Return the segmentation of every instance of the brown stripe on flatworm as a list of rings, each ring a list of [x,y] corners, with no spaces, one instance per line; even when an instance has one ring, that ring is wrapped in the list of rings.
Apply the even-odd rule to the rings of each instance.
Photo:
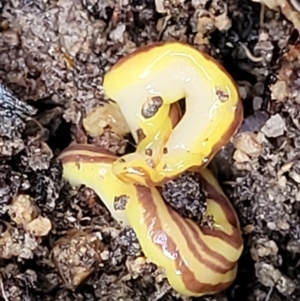
[[[232,269],[236,263],[229,260],[221,254],[211,249],[203,240],[197,233],[197,229],[201,232],[203,232],[202,229],[204,227],[200,227],[197,225],[191,220],[185,220],[187,225],[189,226],[189,230],[191,231],[191,235],[193,236],[193,241],[200,245],[202,250],[206,253],[208,253],[211,257],[219,262],[224,268],[226,272]]]
[[[75,156],[79,155],[79,156],[83,157],[98,158],[109,158],[115,160],[119,157],[115,157],[107,155],[102,153],[89,151],[87,150],[78,150],[80,151],[73,149],[75,150],[67,151],[63,151],[57,158],[57,159],[62,160],[66,157]]]
[[[205,179],[200,174],[199,176],[200,180],[202,185],[203,185],[203,189],[207,194],[207,198],[211,199],[218,203],[219,207],[220,205],[222,209],[223,210],[227,220],[233,227],[238,228],[238,221],[235,212],[228,199],[221,194]]]
[[[92,156],[75,153],[64,156],[58,159],[63,163],[61,164],[74,163],[109,163],[111,164],[117,160],[113,157],[101,156]]]
[[[75,144],[75,143],[70,145],[62,152],[61,156],[62,155],[66,152],[76,151],[88,151],[92,152],[106,155],[111,156],[117,157],[114,153],[104,148],[102,148],[98,146],[86,144]]]
[[[201,176],[199,175],[203,188],[207,193],[207,197],[217,202],[221,207],[224,213],[227,220],[232,226],[232,234],[230,235],[216,229],[213,230],[205,227],[202,228],[202,234],[207,235],[221,239],[225,241],[233,247],[238,249],[242,246],[243,242],[238,226],[238,221],[233,208],[230,203],[228,199],[218,192],[215,189],[212,185]],[[136,170],[145,176],[146,183],[148,186],[152,186],[151,180],[149,178],[146,170],[139,166]],[[165,182],[171,180],[171,178],[166,178],[161,182],[155,185],[160,185]]]
[[[171,104],[169,112],[169,117],[171,120],[172,128],[174,128],[178,123],[182,117],[182,112],[180,107],[179,102],[178,102]]]
[[[165,255],[167,250],[169,255],[174,258],[176,269],[181,272],[182,280],[187,290],[194,293],[200,293],[220,291],[225,289],[231,285],[232,281],[225,283],[220,283],[215,285],[203,283],[198,280],[197,279],[192,271],[186,266],[184,261],[181,257],[180,253],[177,251],[177,247],[173,239],[164,232],[162,226],[160,219],[158,218],[158,214],[156,206],[151,193],[151,190],[147,187],[139,185],[136,185],[137,198],[143,208],[144,216],[144,220],[148,228],[148,232],[151,236],[153,243],[157,245]],[[153,234],[160,234],[161,236],[160,245],[158,242],[154,242]]]
[[[218,273],[225,273],[233,267],[235,263],[227,260],[224,256],[210,249],[204,242],[192,226],[185,221],[179,214],[167,206],[168,213],[170,214],[172,218],[175,222],[182,233],[183,237],[184,237],[189,249],[195,258],[200,262],[206,267],[211,270]],[[199,245],[203,252],[208,254],[215,259],[221,262],[221,266],[210,260],[205,258],[198,252],[197,248],[194,243],[195,241]]]
[[[238,228],[232,228],[232,233],[233,234],[229,235],[220,230],[215,229],[211,229],[207,227],[203,227],[202,230],[203,234],[206,235],[214,237],[227,242],[229,244],[236,249],[239,249],[243,244],[243,242],[241,234]]]
[[[216,292],[224,291],[226,289],[231,285],[233,281],[232,280],[227,282],[215,284],[215,285],[210,284],[206,283],[202,283],[197,280],[192,273],[188,270],[188,272],[183,272],[182,274],[182,278],[183,282],[188,290],[195,293],[199,293]],[[177,269],[181,267],[177,265]]]
[[[226,266],[225,267],[227,270],[228,271],[232,269],[236,263],[235,261],[231,261],[229,260],[221,254],[209,248],[207,244],[205,244],[208,250],[207,251],[210,255],[212,257],[219,261],[222,266]],[[199,235],[197,235],[197,229],[196,229],[198,226],[191,220],[187,220],[187,223],[189,223],[191,228],[195,229],[194,230],[194,239],[197,241],[199,239]],[[199,232],[200,230],[204,236],[205,234],[205,229],[203,232],[203,229],[209,228],[207,227],[199,227]]]

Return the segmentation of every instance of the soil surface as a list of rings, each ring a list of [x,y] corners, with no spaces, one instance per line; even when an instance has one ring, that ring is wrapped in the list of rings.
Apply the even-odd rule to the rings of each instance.
[[[154,301],[188,300],[217,301],[267,301],[300,300],[300,220],[299,216],[300,206],[300,52],[298,28],[300,3],[296,0],[262,1],[240,0],[33,0],[1,0],[0,5],[0,83],[0,148],[0,295],[3,301],[53,300]],[[217,295],[191,299],[178,296],[169,286],[159,268],[146,262],[134,232],[130,228],[120,229],[94,191],[83,187],[74,190],[62,177],[62,168],[56,157],[72,141],[92,143],[122,154],[132,147],[131,139],[121,138],[116,132],[126,132],[126,127],[113,130],[101,119],[105,114],[98,104],[103,102],[102,76],[118,59],[151,42],[174,40],[186,42],[216,58],[236,80],[243,101],[245,119],[239,131],[225,147],[217,154],[210,167],[215,172],[238,214],[243,232],[245,248],[239,264],[238,275],[233,285],[226,291]],[[187,173],[163,187],[164,197],[183,214],[195,219],[201,217],[206,208],[202,200],[201,189],[191,175]]]

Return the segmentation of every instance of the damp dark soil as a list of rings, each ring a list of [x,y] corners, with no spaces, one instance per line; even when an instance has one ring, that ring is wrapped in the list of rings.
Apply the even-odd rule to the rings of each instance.
[[[198,300],[205,301],[269,301],[300,300],[300,90],[299,8],[298,0],[186,0],[0,0],[0,299],[6,301],[63,300],[144,301]],[[84,186],[73,189],[62,176],[62,167],[56,158],[72,141],[95,144],[121,154],[132,148],[132,138],[121,138],[116,134],[127,130],[116,126],[115,132],[103,126],[105,112],[99,106],[104,100],[101,83],[103,75],[119,59],[140,47],[156,41],[184,41],[211,55],[223,65],[237,83],[244,106],[244,122],[236,135],[215,157],[210,167],[215,173],[237,212],[243,233],[245,247],[240,261],[236,280],[228,290],[217,295],[191,299],[178,296],[169,286],[160,269],[145,259],[133,229],[119,227],[95,193]],[[207,209],[199,184],[191,174],[184,174],[180,178],[165,185],[161,191],[169,204],[182,214],[197,221]]]

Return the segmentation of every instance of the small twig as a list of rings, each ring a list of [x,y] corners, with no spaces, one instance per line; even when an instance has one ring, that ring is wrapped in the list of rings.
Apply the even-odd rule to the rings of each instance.
[[[171,291],[171,287],[168,283],[164,281],[164,282],[160,288],[158,287],[160,286],[156,285],[157,289],[157,291],[153,294],[152,295],[150,298],[151,301],[158,301],[162,299],[167,293]]]
[[[290,0],[290,3],[294,9],[295,8],[299,13],[300,11],[300,4],[298,0]]]
[[[1,292],[2,296],[5,301],[9,301],[6,295],[3,284],[2,277],[0,277],[0,284]]]
[[[248,58],[252,61],[256,63],[263,62],[264,58],[262,56],[258,57],[255,57],[247,47],[247,46],[240,42],[239,41],[239,45],[242,47],[246,54]]]
[[[27,123],[28,121],[32,121],[38,128],[41,131],[39,132],[38,132],[37,136],[33,138],[33,141],[31,142],[35,142],[41,139],[45,133],[46,131],[45,129],[39,121],[34,118],[30,117],[27,117],[26,119]]]
[[[270,298],[274,288],[274,286],[272,286],[269,291],[266,297],[265,301],[269,301]]]
[[[264,21],[265,9],[265,5],[263,4],[261,4],[260,15],[260,27],[263,28],[264,26]]]
[[[237,182],[235,181],[225,181],[221,183],[224,185],[236,186],[237,184]]]
[[[163,22],[161,26],[161,28],[158,33],[158,41],[161,41],[162,38],[165,30],[166,30],[168,23],[172,16],[169,13],[167,16],[163,17]]]
[[[127,143],[132,146],[136,148],[137,146],[137,144],[128,140],[129,139],[125,139],[126,143]]]

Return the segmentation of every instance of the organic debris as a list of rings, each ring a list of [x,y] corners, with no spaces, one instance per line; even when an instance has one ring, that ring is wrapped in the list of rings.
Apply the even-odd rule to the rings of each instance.
[[[119,1],[107,0],[9,0],[0,2],[0,232],[0,295],[4,301],[34,300],[135,301],[238,301],[287,301],[299,299],[300,219],[300,137],[300,108],[299,79],[300,37],[299,6],[297,0],[187,0],[123,0]],[[245,244],[236,280],[228,290],[220,294],[198,298],[185,298],[177,294],[166,281],[164,271],[149,262],[144,256],[133,229],[120,227],[94,192],[85,187],[72,188],[62,177],[62,168],[56,157],[72,141],[93,143],[121,155],[135,147],[121,114],[110,107],[104,98],[101,84],[103,74],[122,57],[142,46],[153,42],[174,40],[186,42],[211,55],[223,65],[237,83],[244,106],[244,122],[232,141],[222,148],[210,165],[236,210],[244,235]],[[201,187],[191,172],[185,174],[161,188],[166,201],[181,214],[200,222],[206,209]]]

